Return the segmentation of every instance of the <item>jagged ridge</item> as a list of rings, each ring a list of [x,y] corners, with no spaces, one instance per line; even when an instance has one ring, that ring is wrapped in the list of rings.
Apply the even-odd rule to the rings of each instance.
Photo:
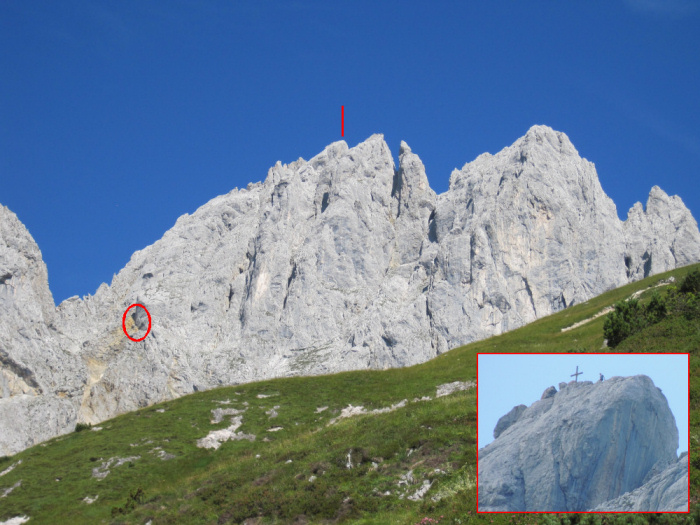
[[[103,284],[92,297],[69,299],[54,309],[38,247],[10,211],[2,209],[2,258],[0,296],[11,315],[1,318],[5,358],[35,376],[39,390],[24,392],[13,367],[2,365],[4,384],[0,410],[13,424],[0,433],[0,453],[15,452],[50,434],[62,433],[77,420],[95,423],[119,413],[196,390],[278,376],[409,365],[422,362],[453,347],[514,328],[637,278],[700,260],[700,238],[695,221],[680,200],[653,188],[646,212],[634,207],[627,222],[619,222],[614,204],[603,192],[592,164],[581,158],[565,134],[537,125],[522,138],[495,155],[484,154],[451,175],[449,191],[438,196],[430,189],[422,161],[402,142],[398,170],[382,135],[375,135],[350,150],[344,142],[334,142],[312,160],[273,166],[265,181],[214,199],[190,215],[185,215],[156,243],[136,253],[109,286]],[[132,303],[145,304],[154,319],[152,332],[141,344],[128,341],[121,329],[121,314]],[[44,317],[31,317],[40,334],[27,340],[14,335],[27,328],[26,312],[45,311]],[[25,273],[39,291],[31,292],[14,277]],[[50,415],[58,402],[65,412],[60,421]],[[17,404],[39,407],[19,416]],[[650,236],[638,224],[654,224]],[[23,238],[24,247],[10,243],[11,238]]]

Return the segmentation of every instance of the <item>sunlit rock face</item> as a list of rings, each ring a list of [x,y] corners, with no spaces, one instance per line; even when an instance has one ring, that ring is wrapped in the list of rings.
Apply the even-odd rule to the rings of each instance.
[[[39,249],[15,216],[5,209],[0,215],[0,296],[2,303],[0,363],[3,400],[10,412],[22,396],[47,397],[61,406],[62,421],[38,431],[40,412],[28,410],[25,424],[0,427],[0,454],[15,452],[48,435],[66,431],[77,421],[95,423],[123,412],[202,389],[281,376],[317,374],[356,369],[397,367],[421,363],[450,348],[509,330],[645,275],[644,252],[653,254],[648,274],[700,260],[698,226],[677,197],[661,197],[624,223],[617,218],[614,203],[603,193],[593,165],[580,157],[566,136],[545,126],[533,126],[524,137],[495,155],[485,154],[452,173],[449,190],[438,196],[430,187],[421,159],[402,141],[397,168],[382,135],[374,135],[352,149],[342,141],[331,144],[316,157],[270,168],[266,180],[215,198],[192,214],[182,216],[160,240],[136,253],[112,281],[85,298],[71,298],[54,308]],[[122,331],[123,312],[137,302],[151,314],[151,332],[142,342],[131,341]],[[140,308],[134,308],[125,321],[129,334],[144,333],[148,320]],[[646,235],[641,220],[654,225]]]
[[[626,241],[625,260],[629,280],[635,280],[679,266],[684,266],[700,260],[700,240],[697,223],[678,196],[669,196],[657,186],[653,186],[645,210],[638,201],[628,212],[628,219],[623,223]]]
[[[80,356],[67,350],[69,340],[55,328],[58,317],[48,285],[47,270],[38,247],[25,227],[11,211],[0,205],[0,455],[11,454],[74,428],[77,417],[86,373]]]
[[[494,441],[478,452],[478,479],[479,511],[661,511],[687,511],[687,456],[677,457],[678,431],[666,398],[647,375],[629,377],[615,377],[602,382],[571,382],[559,391],[519,411],[516,421],[509,412],[509,424]]]

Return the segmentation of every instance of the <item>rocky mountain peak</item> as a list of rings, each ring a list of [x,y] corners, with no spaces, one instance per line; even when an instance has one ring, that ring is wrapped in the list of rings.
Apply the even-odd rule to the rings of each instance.
[[[501,195],[504,191],[531,192],[543,197],[552,191],[569,195],[586,205],[597,196],[604,195],[599,183],[593,164],[581,158],[567,136],[546,126],[533,126],[526,135],[494,155],[481,155],[458,171],[453,172],[451,179],[451,188],[467,187],[467,191],[476,191],[492,196]],[[561,200],[561,195],[556,195],[556,199]],[[608,208],[612,201],[605,204]]]
[[[5,206],[0,205],[0,303],[4,312],[9,315],[16,314],[29,323],[51,323],[54,316],[54,301],[48,286],[48,278],[47,269],[38,246],[26,228],[19,220],[16,215]]]
[[[410,202],[415,200],[420,207],[432,209],[434,205],[436,194],[430,187],[423,163],[419,157],[411,151],[410,147],[403,140],[401,144],[399,158],[399,168],[395,176],[394,187],[392,193],[399,201],[403,201],[405,207]]]
[[[679,266],[690,264],[700,258],[700,235],[696,221],[679,196],[669,196],[657,185],[651,189],[645,209],[639,201],[629,210],[627,219],[623,224],[626,241],[625,262],[628,278],[637,279],[658,273],[658,268],[672,265]]]
[[[645,213],[665,219],[678,220],[690,219],[694,220],[690,214],[679,196],[670,196],[658,186],[654,185],[651,190],[648,197]]]
[[[660,479],[656,474],[670,467],[678,476],[671,481],[664,475],[664,488],[676,483],[687,488],[687,459],[685,471],[677,465],[678,431],[666,399],[648,376],[640,375],[629,377],[616,377],[600,382],[570,382],[558,391],[553,387],[547,388],[541,399],[528,407],[520,404],[500,419],[494,432],[495,440],[478,452],[479,483],[479,511],[556,511],[617,510],[618,501],[605,503],[645,486],[641,493],[659,495],[658,487],[644,484]],[[637,498],[634,511],[673,511],[686,510],[688,493],[673,489],[674,498]]]
[[[562,132],[556,131],[545,125],[533,125],[522,138],[515,142],[514,146],[524,154],[528,152],[534,153],[539,150],[549,150],[559,155],[572,156],[579,156],[577,151],[566,134]]]

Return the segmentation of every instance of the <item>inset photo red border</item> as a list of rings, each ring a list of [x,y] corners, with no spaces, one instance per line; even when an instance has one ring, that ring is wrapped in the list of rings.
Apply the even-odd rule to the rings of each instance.
[[[477,513],[629,513],[689,513],[689,353],[519,353],[477,353]]]

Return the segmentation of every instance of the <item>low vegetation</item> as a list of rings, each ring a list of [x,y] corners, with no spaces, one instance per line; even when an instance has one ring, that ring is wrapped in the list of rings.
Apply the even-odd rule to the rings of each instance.
[[[75,428],[75,432],[80,432],[86,430],[88,430],[92,428],[92,425],[88,423],[89,424],[82,423],[78,422],[80,423],[77,423]]]
[[[700,318],[700,271],[695,270],[684,277],[679,287],[673,285],[669,286],[663,297],[658,291],[654,291],[649,301],[644,306],[635,298],[630,298],[616,303],[613,311],[606,317],[604,325],[604,333],[608,346],[613,348],[617,346],[624,340],[650,326],[661,322],[667,315],[676,316],[682,316],[689,320]]]
[[[428,362],[404,369],[350,372],[325,376],[277,379],[202,392],[154,405],[54,439],[10,457],[0,458],[0,493],[14,487],[0,502],[0,521],[17,516],[29,516],[32,523],[234,524],[321,523],[398,524],[532,523],[565,524],[694,523],[700,520],[700,318],[678,309],[673,301],[680,297],[691,311],[689,273],[700,269],[700,264],[627,285],[506,334],[452,350]],[[476,390],[472,388],[436,398],[436,388],[444,383],[476,381],[476,352],[610,352],[687,352],[691,353],[690,402],[691,514],[540,514],[476,514]],[[667,312],[656,321],[633,329],[612,348],[604,346],[606,316],[593,316],[647,288],[637,299],[636,315],[649,316],[660,307],[648,305],[663,299]],[[226,441],[217,449],[198,448],[197,440],[231,425],[229,414],[214,424],[214,409],[242,409],[242,424],[236,431],[256,438]],[[349,405],[370,411],[390,407],[406,399],[406,404],[393,410],[338,419]],[[650,288],[672,275],[676,280],[676,292]],[[416,496],[427,481],[431,488],[421,497]],[[591,319],[570,330],[561,330]]]

